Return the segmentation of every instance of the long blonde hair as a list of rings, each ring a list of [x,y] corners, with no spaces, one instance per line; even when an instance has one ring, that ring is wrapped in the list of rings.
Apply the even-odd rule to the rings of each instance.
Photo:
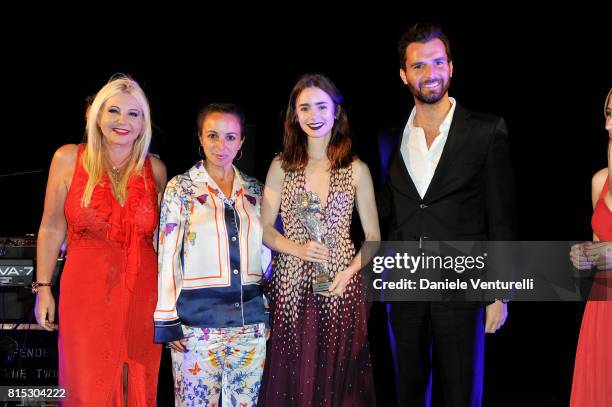
[[[103,140],[103,136],[98,123],[100,113],[108,99],[119,93],[126,93],[135,97],[139,104],[143,114],[142,130],[135,141],[123,172],[117,184],[111,182],[112,191],[119,202],[123,204],[127,198],[127,184],[132,173],[140,175],[149,150],[152,134],[149,103],[143,91],[136,81],[125,75],[120,75],[112,78],[96,95],[88,111],[86,133],[87,137],[85,150],[82,157],[82,164],[89,176],[81,201],[82,207],[88,207],[94,188],[99,182],[105,170],[105,162]]]
[[[605,100],[604,107],[604,115],[607,120],[607,111],[609,102],[612,96],[612,87],[609,91]]]

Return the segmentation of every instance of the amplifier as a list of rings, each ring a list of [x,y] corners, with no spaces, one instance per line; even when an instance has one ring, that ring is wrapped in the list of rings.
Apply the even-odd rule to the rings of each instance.
[[[25,287],[30,286],[33,281],[35,267],[34,263],[36,255],[36,239],[35,235],[26,235],[23,237],[0,237],[0,287]]]
[[[27,235],[24,237],[0,237],[0,258],[24,259],[34,259],[36,256],[36,237],[33,235]]]
[[[34,267],[34,259],[6,259],[0,258],[0,286],[19,286],[26,287],[31,286],[33,281]]]
[[[31,291],[30,287],[35,278],[36,239],[34,235],[27,235],[23,237],[0,237],[0,322],[33,322],[33,309],[36,296]],[[54,297],[58,300],[58,291],[59,276],[63,267],[64,261],[63,251],[57,261],[52,278]]]
[[[29,326],[29,324],[22,324],[14,328],[7,326],[9,324],[1,324],[4,330],[0,332],[0,370],[0,382],[4,386],[58,386],[58,363],[57,332],[49,332],[41,330],[36,326]],[[19,405],[52,405],[32,403]],[[7,404],[0,402],[1,406],[17,404]]]

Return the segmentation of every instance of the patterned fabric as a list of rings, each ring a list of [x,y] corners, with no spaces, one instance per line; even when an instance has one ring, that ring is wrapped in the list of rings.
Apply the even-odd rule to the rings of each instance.
[[[360,272],[355,275],[348,285],[343,297],[326,297],[312,293],[312,284],[315,279],[315,271],[312,263],[303,261],[295,256],[280,254],[274,260],[273,274],[267,291],[270,302],[272,331],[270,341],[270,348],[259,402],[259,406],[369,406],[373,404],[374,395],[367,335],[366,306],[360,282]],[[352,183],[352,167],[332,171],[327,202],[322,204],[327,208],[324,220],[328,233],[335,237],[335,245],[331,247],[328,268],[333,276],[350,264],[355,255],[355,249],[350,237],[350,225],[354,204],[355,189]],[[287,238],[301,244],[310,240],[306,230],[293,210],[295,198],[305,191],[305,177],[303,170],[286,174],[281,197],[281,209],[283,229]]]
[[[264,308],[261,283],[262,273],[262,227],[260,223],[260,205],[262,193],[262,184],[234,168],[235,174],[231,197],[227,198],[206,171],[202,161],[198,163],[184,174],[176,176],[168,183],[161,206],[159,248],[159,281],[158,304],[154,315],[155,323],[155,342],[161,343],[179,339],[183,335],[180,325],[215,328],[240,326],[268,321]]]
[[[264,323],[235,328],[201,328],[182,326],[187,341],[184,353],[172,349],[172,358],[175,388],[175,406],[202,406],[213,407],[222,406],[249,407],[256,406],[265,358],[265,328]]]

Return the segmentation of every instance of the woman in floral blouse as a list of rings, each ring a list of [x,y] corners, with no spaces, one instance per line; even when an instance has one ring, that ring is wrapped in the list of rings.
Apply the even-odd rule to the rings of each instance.
[[[237,106],[229,104],[210,104],[201,111],[198,118],[199,138],[205,157],[184,174],[174,177],[167,185],[161,206],[159,248],[159,283],[158,302],[155,314],[155,343],[166,343],[172,350],[176,405],[256,405],[265,357],[265,329],[267,322],[261,283],[262,228],[260,222],[261,183],[239,171],[232,164],[243,143],[244,116]]]

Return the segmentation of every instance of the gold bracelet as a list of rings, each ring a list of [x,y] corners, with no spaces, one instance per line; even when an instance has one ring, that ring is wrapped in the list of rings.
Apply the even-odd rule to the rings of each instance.
[[[32,285],[32,293],[36,294],[38,291],[38,287],[45,286],[52,286],[52,284],[51,283],[47,283],[33,282]]]

